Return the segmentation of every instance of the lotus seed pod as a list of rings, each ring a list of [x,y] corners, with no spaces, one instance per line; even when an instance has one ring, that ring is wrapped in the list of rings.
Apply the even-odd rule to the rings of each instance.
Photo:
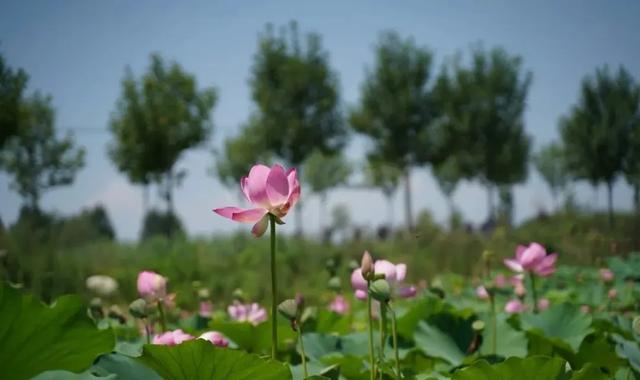
[[[339,277],[333,277],[329,280],[328,285],[328,287],[330,290],[337,291],[341,289],[341,281]]]
[[[278,309],[279,313],[289,320],[292,321],[296,320],[297,316],[298,309],[298,305],[295,299],[288,299],[278,304]]]
[[[369,292],[373,298],[381,302],[389,302],[390,298],[391,291],[389,283],[384,279],[379,279],[370,284]]]
[[[134,300],[129,306],[129,313],[134,317],[139,319],[146,318],[148,314],[147,313],[147,304],[145,300],[141,298]]]
[[[485,327],[485,323],[481,320],[477,320],[472,323],[472,329],[477,332],[481,332],[483,331]]]

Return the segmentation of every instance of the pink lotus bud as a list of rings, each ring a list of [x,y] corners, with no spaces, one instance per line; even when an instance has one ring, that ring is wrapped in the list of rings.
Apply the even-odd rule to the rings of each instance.
[[[364,251],[361,261],[361,265],[360,267],[362,276],[366,279],[367,277],[373,273],[374,269],[373,259],[368,251]]]
[[[478,298],[482,300],[485,300],[490,298],[489,294],[487,290],[484,286],[478,286],[475,291]]]
[[[200,339],[206,340],[210,342],[214,345],[220,347],[227,347],[229,343],[229,341],[220,333],[216,331],[210,331],[204,333],[197,338]]]
[[[341,315],[344,315],[349,313],[350,309],[350,305],[348,301],[346,300],[344,296],[340,295],[336,295],[332,302],[331,302],[329,306],[329,310]]]
[[[137,281],[137,289],[140,296],[149,302],[153,302],[166,296],[166,285],[167,281],[166,278],[154,272],[148,271],[144,271],[139,273]]]
[[[184,333],[181,329],[178,329],[173,331],[169,331],[159,335],[154,336],[152,343],[158,345],[166,345],[170,346],[177,345],[185,341],[190,340],[195,338],[188,334]]]
[[[614,278],[614,274],[610,269],[606,268],[601,268],[599,271],[600,277],[603,282],[607,283],[613,281]]]
[[[589,305],[581,305],[580,307],[580,311],[585,314],[589,314],[591,311],[591,309]]]
[[[201,301],[199,304],[199,311],[198,313],[201,317],[206,318],[211,318],[211,317],[213,313],[213,304],[209,301]]]
[[[507,285],[507,281],[506,277],[502,274],[497,274],[494,280],[494,283],[497,288],[503,288]]]
[[[608,298],[612,300],[613,299],[617,298],[617,296],[618,294],[616,289],[615,288],[611,288],[608,292]]]
[[[537,307],[539,311],[543,311],[547,309],[550,305],[550,301],[549,300],[545,298],[542,298],[538,301],[537,306]]]
[[[505,312],[509,313],[510,314],[523,312],[525,310],[525,306],[524,305],[520,300],[516,299],[511,299],[513,300],[508,301],[506,305],[505,306]]]

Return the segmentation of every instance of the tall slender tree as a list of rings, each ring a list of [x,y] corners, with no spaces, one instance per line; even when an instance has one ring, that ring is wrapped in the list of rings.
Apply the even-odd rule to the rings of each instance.
[[[563,193],[570,181],[570,176],[567,169],[565,154],[562,146],[554,142],[543,147],[533,158],[533,162],[536,168],[548,186],[554,202],[554,207],[558,208],[558,197]]]
[[[184,71],[176,62],[167,64],[159,55],[153,54],[148,72],[139,79],[135,78],[129,69],[122,82],[122,93],[110,122],[110,128],[113,138],[109,148],[109,156],[121,172],[125,173],[131,182],[145,186],[154,182],[160,187],[161,195],[166,201],[168,213],[174,214],[173,189],[178,186],[185,173],[176,169],[177,163],[185,151],[205,142],[212,131],[211,111],[216,102],[216,92],[213,88],[198,89],[195,77]]]
[[[56,136],[55,123],[55,113],[51,103],[51,97],[36,93],[20,102],[20,113],[17,133],[8,141],[0,156],[0,160],[4,169],[14,178],[10,186],[21,195],[28,210],[38,213],[40,209],[39,203],[43,193],[52,188],[72,184],[78,171],[84,166],[84,149],[75,147],[72,137],[68,135],[62,138]]]
[[[306,34],[304,41],[300,41],[297,24],[292,22],[288,28],[282,28],[277,36],[270,24],[260,38],[258,50],[255,56],[250,81],[253,100],[256,106],[255,119],[260,127],[266,149],[274,156],[285,161],[289,164],[300,168],[314,150],[330,155],[340,151],[346,142],[346,132],[340,107],[337,76],[330,67],[328,53],[324,50],[320,36],[314,33]],[[297,208],[297,232],[301,233],[302,224],[300,219],[301,203]],[[304,171],[300,171],[299,175],[304,180]]]
[[[386,32],[381,37],[375,49],[375,63],[372,69],[367,70],[365,80],[361,87],[361,97],[359,105],[350,113],[350,123],[355,131],[367,136],[373,144],[370,154],[391,165],[398,168],[403,172],[405,191],[405,208],[407,228],[412,229],[414,224],[412,213],[410,171],[414,167],[430,160],[430,150],[427,131],[434,115],[434,111],[429,82],[431,76],[432,54],[428,49],[416,45],[412,38],[404,39],[394,32]]]
[[[402,170],[373,156],[369,156],[365,165],[364,170],[365,181],[367,186],[379,189],[385,198],[387,203],[387,222],[389,225],[393,225],[394,214],[393,199],[403,175]]]
[[[638,87],[631,75],[621,66],[615,74],[606,66],[596,70],[595,75],[587,76],[582,83],[578,102],[560,122],[560,131],[566,151],[568,168],[576,178],[587,180],[595,187],[600,183],[606,183],[608,198],[608,224],[613,225],[613,199],[612,192],[614,182],[623,171],[625,160],[628,156],[630,137],[639,124],[638,104],[640,97]]]
[[[434,90],[438,108],[442,112],[435,134],[438,138],[436,160],[439,162],[454,154],[461,178],[478,179],[487,189],[489,218],[495,217],[494,192],[496,188],[520,182],[526,178],[530,139],[525,133],[523,115],[526,104],[526,99],[531,80],[531,74],[523,71],[520,57],[510,55],[500,48],[487,51],[481,47],[473,50],[469,67],[463,65],[459,56],[441,72]]]

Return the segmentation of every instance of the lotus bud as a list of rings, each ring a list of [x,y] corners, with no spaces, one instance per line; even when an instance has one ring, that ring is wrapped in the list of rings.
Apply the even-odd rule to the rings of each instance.
[[[337,291],[341,289],[341,281],[339,277],[333,277],[329,280],[328,285],[328,287],[330,290]]]
[[[368,251],[365,251],[362,257],[360,267],[362,275],[365,279],[369,278],[374,272],[374,269],[373,260],[371,256]]]
[[[384,279],[379,279],[370,284],[369,292],[373,298],[381,302],[387,302],[390,300],[391,292],[390,286],[388,282]]]
[[[244,301],[246,298],[244,292],[241,290],[243,289],[237,288],[239,289],[235,289],[232,294],[234,298],[240,301]]]
[[[278,312],[286,318],[291,321],[297,320],[298,310],[298,304],[295,299],[288,299],[278,304]]]
[[[134,317],[140,319],[146,318],[148,316],[147,311],[147,304],[145,300],[141,298],[134,300],[129,306],[129,313]]]
[[[472,329],[477,333],[478,333],[482,332],[485,328],[485,323],[481,320],[477,320],[472,323]]]

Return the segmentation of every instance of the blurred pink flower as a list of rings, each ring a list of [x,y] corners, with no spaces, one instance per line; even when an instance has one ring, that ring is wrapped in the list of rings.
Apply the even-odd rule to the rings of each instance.
[[[616,289],[615,288],[611,288],[608,292],[608,297],[609,299],[613,299],[617,298],[618,293]]]
[[[139,273],[137,280],[137,289],[140,296],[149,302],[154,302],[166,296],[166,286],[167,282],[166,278],[152,271],[144,271]]]
[[[254,165],[251,169],[248,176],[241,179],[241,188],[246,198],[255,208],[245,209],[234,207],[215,208],[213,211],[224,217],[240,222],[255,223],[251,232],[256,236],[262,236],[267,228],[269,220],[269,213],[281,218],[287,214],[290,208],[294,206],[300,195],[300,186],[297,176],[296,169],[290,169],[286,172],[281,165],[275,164],[270,168],[264,165]]]
[[[177,345],[185,341],[189,340],[194,339],[194,337],[184,332],[180,329],[176,329],[178,330],[170,331],[160,334],[153,337],[152,343],[158,345],[166,345],[170,346]]]
[[[489,299],[489,294],[487,290],[484,286],[478,286],[475,290],[476,295],[479,299],[484,300]]]
[[[545,298],[540,298],[542,299],[538,300],[537,307],[539,311],[543,311],[547,309],[550,305],[550,301],[549,300]]]
[[[350,309],[350,304],[342,294],[341,296],[340,294],[335,296],[335,297],[332,301],[329,306],[329,310],[341,315],[344,315],[349,313]]]
[[[511,277],[510,281],[511,283],[514,287],[514,293],[519,297],[523,297],[526,293],[526,288],[525,288],[522,275],[515,275]]]
[[[600,277],[603,282],[607,283],[613,281],[614,278],[614,274],[610,269],[606,268],[601,268],[599,271]]]
[[[213,306],[212,302],[207,300],[208,301],[200,301],[199,306],[199,311],[198,313],[201,317],[205,318],[209,318],[212,316],[213,310]]]
[[[527,247],[519,245],[516,250],[516,255],[515,259],[505,259],[504,264],[513,271],[520,273],[527,272],[531,272],[539,276],[544,277],[551,275],[555,272],[555,265],[557,258],[557,254],[555,253],[547,255],[545,248],[538,243],[533,242]]]
[[[405,285],[403,282],[406,276],[407,269],[406,264],[401,263],[396,265],[386,260],[379,260],[374,262],[374,274],[384,274],[387,281],[397,295],[402,298],[413,298],[417,293],[417,288],[413,285]],[[351,279],[352,287],[354,288],[356,298],[363,300],[367,298],[367,283],[362,274],[361,268],[357,268],[352,272]]]
[[[227,347],[229,343],[229,341],[220,333],[216,331],[210,331],[204,333],[197,338],[200,339],[206,340],[210,342],[214,345],[220,347]]]
[[[587,314],[591,312],[591,310],[590,306],[585,304],[580,306],[580,311],[585,314]]]
[[[254,325],[257,325],[266,320],[268,316],[266,310],[257,303],[243,304],[236,300],[233,304],[228,306],[228,313],[231,319],[238,322],[248,322]]]
[[[505,275],[503,274],[497,274],[495,277],[494,282],[495,286],[499,288],[504,288],[507,284],[507,279]]]
[[[515,313],[520,313],[524,311],[525,309],[525,305],[518,299],[511,299],[513,300],[509,300],[505,306],[505,312],[512,314]]]

